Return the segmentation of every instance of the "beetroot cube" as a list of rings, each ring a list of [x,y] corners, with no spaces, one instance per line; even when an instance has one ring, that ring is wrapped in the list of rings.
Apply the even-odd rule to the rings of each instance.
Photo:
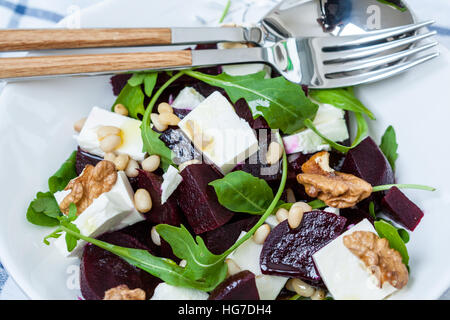
[[[260,262],[262,273],[274,275],[291,277],[303,279],[312,284],[317,285],[322,283],[321,278],[315,267],[312,256],[315,252],[337,237],[343,232],[346,222],[346,218],[324,211],[314,211],[305,213],[300,225],[294,229],[290,228],[287,220],[281,223],[273,229],[264,243],[260,258]]]
[[[193,230],[196,234],[200,234],[212,230],[216,229],[229,221],[233,217],[234,213],[228,210],[219,203],[213,187],[208,185],[212,181],[223,178],[212,166],[205,164],[195,164],[187,167],[180,173],[183,178],[182,182],[178,188],[178,203]]]
[[[151,211],[145,214],[146,219],[156,224],[167,224],[175,226],[179,226],[181,223],[181,217],[174,193],[164,204],[161,204],[161,186],[163,181],[162,177],[152,173],[140,170],[137,178],[139,188],[145,189],[150,193],[152,200],[152,207]]]
[[[396,222],[400,224],[406,228],[412,231],[415,229],[424,215],[423,211],[409,199],[396,187],[392,187],[385,195],[382,200],[382,207],[387,210],[386,213],[389,216]]]
[[[342,172],[349,173],[361,178],[374,186],[389,184],[394,184],[394,175],[391,167],[388,161],[382,151],[370,137],[367,137],[356,147],[350,150],[347,154],[341,169]]]
[[[251,271],[245,270],[229,277],[216,287],[211,293],[208,300],[259,300],[259,294],[256,285],[255,276]]]

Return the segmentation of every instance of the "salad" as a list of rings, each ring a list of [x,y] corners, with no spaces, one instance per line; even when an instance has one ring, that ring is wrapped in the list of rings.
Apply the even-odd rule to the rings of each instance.
[[[111,78],[112,89],[117,98],[112,106],[94,106],[88,115],[74,124],[75,136],[78,146],[48,181],[48,191],[38,192],[25,214],[30,223],[49,228],[49,234],[43,240],[51,250],[58,250],[63,256],[80,258],[80,282],[82,298],[89,300],[162,300],[169,299],[216,300],[384,299],[408,286],[410,268],[407,247],[410,235],[425,215],[405,194],[403,189],[412,188],[433,191],[432,187],[414,184],[395,184],[395,167],[398,146],[394,128],[389,125],[379,144],[368,135],[368,121],[375,121],[375,116],[355,96],[352,88],[313,90],[291,83],[262,64],[243,64],[190,70],[141,73],[117,75]],[[350,139],[350,127],[354,122],[357,128]],[[222,49],[231,49],[229,44],[217,44]]]

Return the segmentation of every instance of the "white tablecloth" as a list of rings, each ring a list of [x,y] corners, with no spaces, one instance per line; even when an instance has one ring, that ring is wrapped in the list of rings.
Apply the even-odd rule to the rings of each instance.
[[[0,0],[0,28],[39,28],[51,26],[59,21],[64,17],[88,6],[96,4],[104,0]],[[436,19],[436,24],[429,28],[438,32],[438,41],[450,48],[450,0],[435,0],[431,1],[415,0],[406,0],[421,19]],[[224,22],[241,22],[249,7],[255,5],[269,5],[277,3],[280,0],[232,0],[229,13]],[[0,299],[28,299],[0,263]],[[220,15],[227,1],[225,0],[205,0],[205,4],[217,9],[218,12],[216,16]],[[450,300],[450,289],[440,298]],[[157,1],[154,5],[163,5],[163,2]]]

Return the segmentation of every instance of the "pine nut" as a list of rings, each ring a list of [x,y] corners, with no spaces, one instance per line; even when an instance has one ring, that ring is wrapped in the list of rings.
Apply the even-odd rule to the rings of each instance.
[[[291,188],[287,188],[289,189],[286,189],[286,194],[287,202],[290,203],[295,203],[296,201],[295,195],[292,189]]]
[[[271,142],[268,148],[267,154],[266,155],[266,159],[268,164],[272,165],[276,163],[281,159],[283,152],[283,147],[278,142],[272,141],[274,142]]]
[[[130,157],[126,154],[120,154],[115,158],[114,163],[116,167],[116,170],[121,171],[125,170],[127,168]]]
[[[289,213],[287,209],[281,208],[277,210],[276,215],[277,221],[281,223],[282,222],[288,218]]]
[[[156,129],[160,132],[167,130],[168,126],[167,124],[164,124],[160,121],[159,116],[158,114],[154,113],[152,113],[151,116],[151,121]]]
[[[287,284],[286,288],[291,291],[294,291],[299,295],[303,297],[310,297],[315,293],[315,289],[311,286],[303,281],[299,279],[290,279]]]
[[[129,112],[127,108],[122,104],[117,104],[116,106],[115,104],[114,111],[116,113],[124,116],[128,116],[129,114]]]
[[[138,162],[133,159],[130,159],[127,166],[125,170],[125,174],[129,177],[134,178],[132,177],[137,177],[139,173],[137,169],[139,169],[139,165]]]
[[[303,217],[303,211],[300,207],[296,207],[294,206],[289,210],[288,219],[288,223],[291,229],[293,229],[297,228],[300,224]]]
[[[110,135],[101,140],[100,143],[100,149],[106,153],[112,152],[113,151],[118,147],[119,147],[122,142],[120,137],[116,135]]]
[[[82,128],[83,128],[85,123],[87,119],[86,116],[85,118],[79,119],[79,120],[75,122],[73,127],[75,131],[80,132],[81,132]]]
[[[240,268],[233,259],[229,258],[228,258],[226,259],[225,260],[225,264],[226,262],[228,268],[227,275],[230,276],[231,276],[240,272],[241,270]]]
[[[152,200],[150,195],[148,191],[144,189],[138,189],[135,194],[134,197],[134,201],[136,209],[141,213],[146,213],[150,211],[152,207]]]
[[[167,103],[165,102],[163,102],[159,104],[157,109],[160,114],[165,113],[173,113],[173,108]]]
[[[313,210],[311,206],[305,202],[299,201],[301,202],[298,202],[294,203],[292,207],[298,207],[302,209],[304,213],[305,212],[309,212]]]
[[[160,165],[160,156],[158,155],[151,155],[143,161],[142,162],[142,169],[148,172],[153,172],[157,170]]]
[[[178,167],[179,172],[180,172],[186,168],[188,166],[194,164],[200,164],[201,162],[200,160],[196,159],[191,159],[193,160],[189,160],[180,164]]]
[[[324,300],[326,297],[326,292],[324,290],[320,289],[316,289],[314,293],[311,297],[311,300]]]
[[[101,126],[97,131],[97,136],[100,141],[109,136],[112,135],[120,136],[121,130],[121,129],[114,126]]]
[[[104,160],[105,160],[109,161],[114,162],[114,161],[116,157],[116,156],[113,152],[109,152],[104,155]]]
[[[151,238],[153,243],[158,246],[161,246],[161,240],[160,236],[157,231],[154,225],[151,230]]]
[[[179,266],[184,268],[185,266],[186,268],[187,263],[188,262],[184,259],[179,262]]]
[[[253,236],[253,239],[255,243],[259,244],[263,244],[266,239],[268,236],[271,230],[269,225],[267,224],[263,224],[258,228]]]
[[[159,116],[159,120],[161,124],[170,126],[174,126],[178,125],[180,121],[181,121],[179,117],[172,113],[167,113],[167,112],[165,113],[160,113]]]

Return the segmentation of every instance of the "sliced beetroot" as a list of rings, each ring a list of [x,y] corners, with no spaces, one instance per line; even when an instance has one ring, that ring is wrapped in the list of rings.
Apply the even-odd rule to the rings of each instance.
[[[229,277],[216,287],[211,293],[208,300],[258,300],[260,299],[255,280],[255,276],[251,271],[245,270]]]
[[[387,210],[385,213],[389,216],[396,222],[400,224],[406,228],[412,231],[415,229],[424,215],[423,211],[416,205],[402,192],[396,187],[392,187],[385,195],[382,200],[382,207]]]
[[[233,218],[230,222],[214,230],[209,231],[202,234],[202,237],[208,249],[213,253],[218,255],[222,253],[232,246],[237,240],[242,231],[248,231],[256,224],[260,217],[258,216],[246,215],[242,214],[243,218],[238,219]]]
[[[234,214],[219,204],[216,194],[212,186],[207,185],[213,181],[223,177],[209,165],[205,164],[195,164],[187,167],[180,173],[183,178],[182,182],[178,188],[178,203],[193,230],[196,234],[200,234],[212,230],[216,229],[226,223],[232,218]]]
[[[126,85],[128,80],[130,79],[132,75],[130,74],[119,74],[111,77],[110,82],[112,86],[113,92],[114,95],[117,96],[119,95],[121,91],[125,86]]]
[[[144,170],[139,170],[138,179],[138,186],[145,189],[149,192],[152,199],[152,209],[149,213],[145,214],[146,219],[156,224],[168,224],[178,226],[181,224],[181,215],[177,203],[175,194],[172,194],[164,204],[161,204],[161,186],[163,181],[162,177],[153,173],[142,171]]]
[[[288,224],[287,220],[281,223],[273,229],[264,243],[260,258],[260,262],[262,273],[267,274],[299,278],[316,285],[321,284],[321,278],[314,265],[312,255],[321,248],[341,234],[344,229],[346,222],[346,218],[328,212],[320,211],[314,211],[305,213],[300,225],[296,229],[291,229]]]
[[[345,227],[345,229],[348,229],[354,225],[360,222],[364,219],[368,219],[373,225],[374,221],[374,220],[372,216],[367,211],[357,208],[348,208],[344,209],[340,209],[340,215],[346,218],[347,220]]]
[[[105,290],[124,284],[131,289],[140,288],[144,290],[147,298],[151,297],[155,288],[161,281],[161,280],[138,268],[131,265],[121,258],[116,255],[98,247],[93,245],[87,245],[84,250],[80,266],[80,287],[83,297],[87,300],[99,300],[103,299]],[[148,248],[138,240],[130,235],[119,231],[103,235],[99,239],[106,242],[117,245],[132,248],[148,250]]]
[[[165,144],[174,153],[174,157],[173,161],[178,164],[194,159],[201,159],[201,154],[194,147],[191,141],[182,133],[181,129],[172,128],[168,128],[159,137]]]
[[[341,169],[342,172],[353,174],[365,180],[373,186],[375,186],[394,183],[394,175],[390,164],[381,150],[372,139],[371,137],[367,137],[356,147],[350,150],[347,154]]]
[[[248,104],[244,98],[241,99],[240,99],[234,104],[234,108],[239,117],[247,121],[252,129],[258,130],[259,129],[270,129],[270,128],[266,120],[262,117],[261,116],[255,119],[253,117],[250,109],[248,105]]]
[[[95,166],[97,163],[103,160],[103,158],[89,153],[83,150],[79,147],[78,148],[76,158],[76,169],[77,175],[80,175],[81,173],[88,164]]]

